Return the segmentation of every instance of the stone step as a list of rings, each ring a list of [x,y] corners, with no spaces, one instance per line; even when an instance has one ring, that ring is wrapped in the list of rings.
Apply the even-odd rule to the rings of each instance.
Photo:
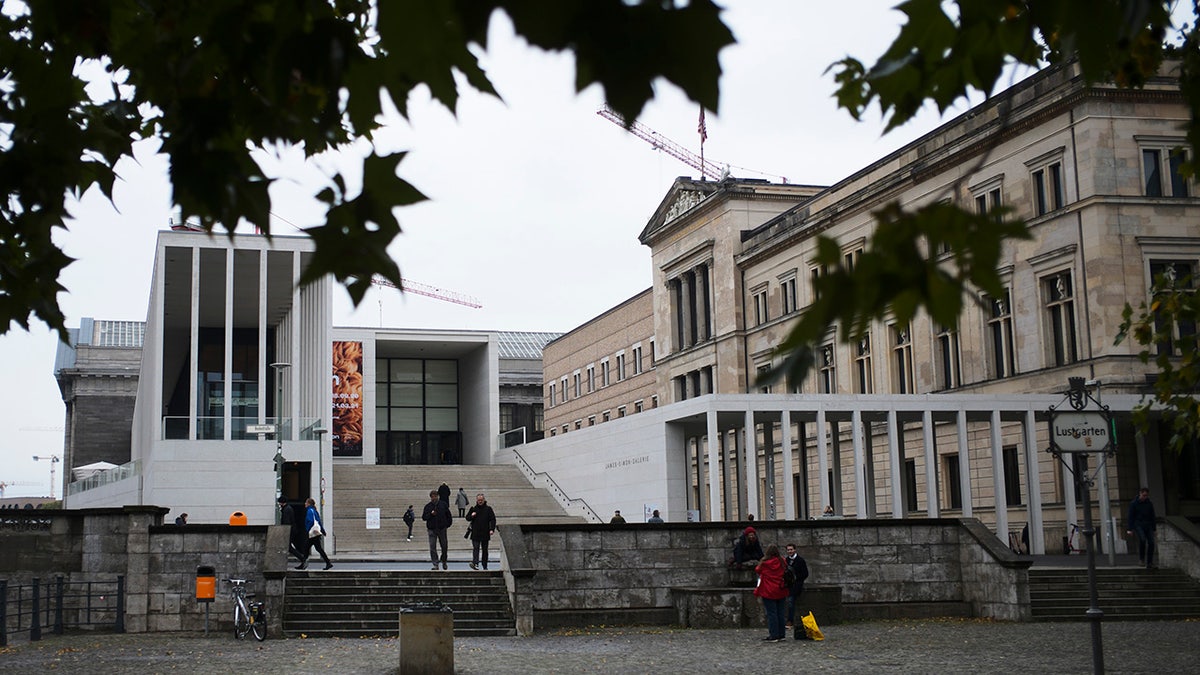
[[[1097,607],[1103,611],[1105,620],[1168,620],[1200,617],[1200,585],[1179,571],[1170,569],[1153,570],[1125,569],[1096,569]],[[1091,607],[1088,572],[1081,569],[1031,569],[1029,573],[1031,617],[1039,621],[1087,621],[1086,611]]]

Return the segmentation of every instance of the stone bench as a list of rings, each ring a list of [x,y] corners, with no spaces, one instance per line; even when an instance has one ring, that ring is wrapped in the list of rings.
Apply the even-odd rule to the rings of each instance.
[[[765,617],[760,600],[753,595],[753,584],[719,588],[671,588],[672,600],[677,613],[679,626],[695,628],[733,628],[765,626]],[[820,625],[836,625],[842,622],[841,586],[813,584],[806,584],[804,591],[798,600],[797,614],[802,616],[811,610]],[[741,582],[744,573],[753,574],[750,570],[731,570],[731,581]]]

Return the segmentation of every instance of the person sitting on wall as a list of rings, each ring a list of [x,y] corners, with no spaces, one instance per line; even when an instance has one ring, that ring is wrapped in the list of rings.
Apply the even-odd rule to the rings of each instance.
[[[763,549],[758,539],[757,532],[754,527],[747,526],[735,542],[733,552],[733,557],[730,562],[730,568],[740,568],[753,569],[764,556]]]

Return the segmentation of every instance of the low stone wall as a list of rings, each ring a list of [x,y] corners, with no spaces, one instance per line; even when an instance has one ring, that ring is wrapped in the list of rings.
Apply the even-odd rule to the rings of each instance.
[[[733,539],[742,527],[733,524],[671,523],[610,525],[529,525],[506,529],[501,540],[519,634],[549,627],[621,622],[669,623],[679,621],[677,598],[688,589],[734,589],[726,563]],[[975,519],[932,519],[924,520],[846,520],[755,523],[764,544],[796,544],[810,567],[809,585],[840,588],[841,607],[847,618],[861,618],[854,608],[888,607],[901,615],[962,614],[1006,620],[1028,620],[1029,612],[1027,571],[1031,561],[1019,558]],[[687,623],[729,626],[747,614],[745,598],[735,603],[731,594],[724,602],[712,604],[711,616],[700,617],[693,597],[687,601]]]
[[[271,633],[280,634],[288,528],[281,526],[161,525],[166,509],[152,506],[132,506],[122,508],[40,511],[26,517],[37,520],[27,526],[0,527],[0,577],[21,584],[37,576],[45,581],[61,574],[66,581],[112,581],[121,574],[125,577],[126,606],[125,627],[128,632],[204,630],[206,607],[195,598],[196,567],[203,565],[214,567],[217,578],[240,577],[253,581],[252,590],[267,601]],[[209,630],[231,629],[232,606],[226,584],[219,583],[215,600],[209,608]]]
[[[1178,568],[1195,580],[1200,581],[1200,527],[1180,515],[1163,517],[1156,531],[1156,564],[1165,567]]]

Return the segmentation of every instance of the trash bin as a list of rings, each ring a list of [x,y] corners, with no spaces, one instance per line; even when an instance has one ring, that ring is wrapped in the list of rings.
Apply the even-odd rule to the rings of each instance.
[[[234,511],[229,518],[229,524],[235,526],[244,526],[248,524],[247,516],[242,511]]]
[[[210,603],[214,601],[216,589],[215,569],[210,566],[198,566],[196,572],[196,601],[203,603]]]
[[[454,673],[453,618],[453,610],[439,601],[432,603],[417,603],[402,605],[399,614],[399,674],[404,675],[413,675],[431,673]]]

